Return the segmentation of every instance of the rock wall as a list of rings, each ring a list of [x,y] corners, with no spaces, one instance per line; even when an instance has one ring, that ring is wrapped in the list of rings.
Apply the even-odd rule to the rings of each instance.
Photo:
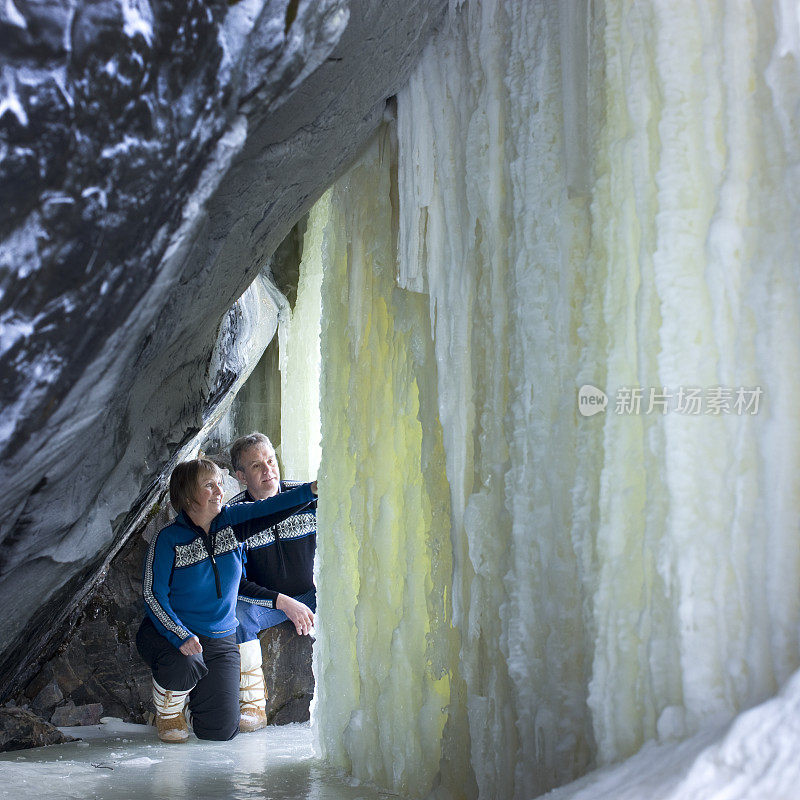
[[[151,673],[136,651],[135,635],[143,616],[141,585],[142,564],[147,548],[146,537],[167,524],[174,515],[163,495],[153,509],[144,530],[134,534],[113,561],[105,577],[85,607],[74,628],[65,635],[55,654],[26,686],[17,703],[29,703],[32,711],[60,725],[96,724],[101,716],[115,716],[128,721],[143,722],[151,710]],[[96,720],[92,718],[93,706],[97,707]]]
[[[431,30],[443,16],[446,2],[310,1],[89,0],[63,4],[34,0],[16,0],[0,13],[0,186],[0,382],[3,410],[0,426],[0,595],[5,611],[0,624],[0,695],[22,688],[77,613],[111,557],[143,519],[175,461],[191,450],[218,418],[273,333],[252,327],[259,316],[241,308],[224,317],[293,225],[356,152],[383,116],[386,98],[402,86]],[[267,294],[250,300],[274,317]]]

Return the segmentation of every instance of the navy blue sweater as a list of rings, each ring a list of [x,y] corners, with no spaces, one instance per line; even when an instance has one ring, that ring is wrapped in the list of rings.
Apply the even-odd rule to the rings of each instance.
[[[250,536],[243,540],[246,553],[245,573],[249,590],[241,590],[239,600],[259,604],[251,588],[253,583],[264,588],[274,603],[279,593],[294,597],[314,589],[313,570],[316,546],[316,500],[274,525]],[[230,504],[254,502],[251,495],[246,491],[231,499]],[[279,497],[287,493],[298,484],[291,481],[281,481]]]
[[[243,581],[243,550],[241,542],[262,530],[275,525],[316,500],[308,483],[262,501],[224,506],[218,516],[212,521],[208,536],[182,512],[173,522],[155,535],[149,546],[144,566],[143,591],[146,611],[158,631],[177,648],[194,634],[210,637],[220,637],[232,634],[237,626],[235,611],[238,592],[243,591],[256,602],[272,608],[273,602],[269,592]]]

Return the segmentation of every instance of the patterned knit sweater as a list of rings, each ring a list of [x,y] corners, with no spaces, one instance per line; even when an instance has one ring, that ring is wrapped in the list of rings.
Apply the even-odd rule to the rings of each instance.
[[[274,601],[279,593],[294,597],[314,589],[313,569],[316,546],[316,500],[273,526],[250,536],[244,540],[246,558],[245,573],[247,580],[266,589]],[[245,490],[230,501],[231,506],[254,502],[249,493]],[[278,498],[301,484],[291,481],[281,481]],[[240,593],[239,601],[252,602],[252,598]]]

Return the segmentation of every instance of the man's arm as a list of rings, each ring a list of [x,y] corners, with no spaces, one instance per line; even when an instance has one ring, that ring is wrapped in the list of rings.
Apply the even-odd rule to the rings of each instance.
[[[267,588],[248,580],[243,574],[239,584],[238,601],[251,603],[269,608],[275,608],[285,613],[287,617],[295,626],[298,635],[308,635],[312,631],[314,620],[314,614],[309,607],[289,596]]]
[[[243,573],[240,583],[238,593],[238,600],[248,602],[268,608],[277,608],[276,603],[279,593],[269,589],[247,579]]]
[[[241,602],[248,602],[283,611],[296,628],[298,635],[310,635],[314,622],[314,614],[309,607],[289,596],[262,587],[243,578],[240,584],[238,599]],[[261,597],[257,596],[257,589],[263,593]]]
[[[217,530],[230,525],[239,541],[244,541],[254,534],[281,522],[312,503],[316,497],[316,481],[265,499],[248,503],[240,503],[224,507],[214,523]]]
[[[278,594],[276,604],[276,608],[284,612],[289,620],[294,624],[298,635],[307,635],[311,633],[314,623],[314,614],[309,607],[289,596],[282,594]]]

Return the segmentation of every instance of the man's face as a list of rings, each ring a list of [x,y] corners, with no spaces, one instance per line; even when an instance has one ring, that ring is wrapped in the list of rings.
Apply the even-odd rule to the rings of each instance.
[[[279,469],[274,450],[265,444],[260,444],[252,447],[244,452],[241,459],[243,470],[236,470],[236,476],[240,481],[246,483],[250,495],[256,500],[261,500],[273,496],[279,492]]]

